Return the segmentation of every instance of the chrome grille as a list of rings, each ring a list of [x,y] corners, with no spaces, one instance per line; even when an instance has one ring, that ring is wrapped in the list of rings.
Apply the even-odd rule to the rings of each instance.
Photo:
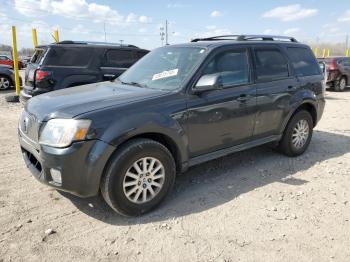
[[[37,120],[36,120],[35,116],[30,114],[24,110],[21,113],[19,120],[19,128],[22,134],[29,138],[30,139],[35,142],[38,142],[38,129],[39,125]]]

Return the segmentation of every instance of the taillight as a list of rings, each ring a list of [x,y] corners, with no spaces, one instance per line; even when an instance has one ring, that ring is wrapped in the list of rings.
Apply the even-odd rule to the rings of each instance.
[[[49,72],[45,71],[37,70],[36,73],[36,81],[40,81],[42,80],[49,75]]]
[[[335,59],[330,59],[329,64],[329,70],[337,70],[337,64]]]

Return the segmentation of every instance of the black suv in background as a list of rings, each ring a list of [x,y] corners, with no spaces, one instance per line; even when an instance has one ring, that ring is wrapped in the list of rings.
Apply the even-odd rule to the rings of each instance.
[[[328,58],[321,58],[317,59],[321,62],[324,62],[326,65],[326,70],[327,74],[326,79],[327,85],[329,88],[339,92],[343,92],[350,83],[350,57],[330,57]]]
[[[116,211],[125,215],[137,215],[147,212],[159,204],[173,187],[176,175],[186,171],[189,167],[235,152],[268,143],[273,143],[279,151],[289,156],[299,156],[308,148],[314,128],[322,116],[325,104],[325,89],[324,78],[316,59],[308,46],[297,42],[294,38],[266,36],[225,36],[194,40],[190,43],[168,46],[156,49],[142,59],[114,81],[87,85],[48,93],[35,97],[28,102],[21,114],[19,122],[19,139],[25,163],[37,179],[50,186],[83,197],[93,196],[101,192],[105,200]]]
[[[132,45],[125,45],[102,43],[64,41],[57,44],[53,44],[46,46],[41,46],[37,47],[35,53],[27,67],[25,75],[25,85],[21,93],[21,101],[25,101],[33,96],[55,90],[81,85],[109,80],[116,78],[143,56],[150,51],[142,49]]]

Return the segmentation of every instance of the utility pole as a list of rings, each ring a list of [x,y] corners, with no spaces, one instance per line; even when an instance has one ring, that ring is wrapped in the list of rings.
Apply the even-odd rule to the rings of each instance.
[[[168,38],[168,20],[166,20],[165,25],[165,45],[169,45]]]
[[[125,40],[119,40],[120,42],[121,47],[122,46],[124,41]]]
[[[161,45],[163,46],[164,37],[165,35],[164,31],[164,27],[162,25],[160,28]]]
[[[348,40],[349,36],[347,35],[346,34],[345,46],[346,50],[349,46],[348,43]]]

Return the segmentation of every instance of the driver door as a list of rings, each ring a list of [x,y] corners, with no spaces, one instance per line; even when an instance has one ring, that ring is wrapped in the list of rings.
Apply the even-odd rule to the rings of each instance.
[[[190,157],[198,156],[207,153],[241,144],[247,142],[252,136],[255,119],[256,109],[256,89],[251,80],[251,61],[249,49],[245,47],[243,48],[231,48],[215,53],[201,71],[201,76],[211,74],[222,74],[222,89],[209,91],[189,96],[188,105],[188,128]]]

